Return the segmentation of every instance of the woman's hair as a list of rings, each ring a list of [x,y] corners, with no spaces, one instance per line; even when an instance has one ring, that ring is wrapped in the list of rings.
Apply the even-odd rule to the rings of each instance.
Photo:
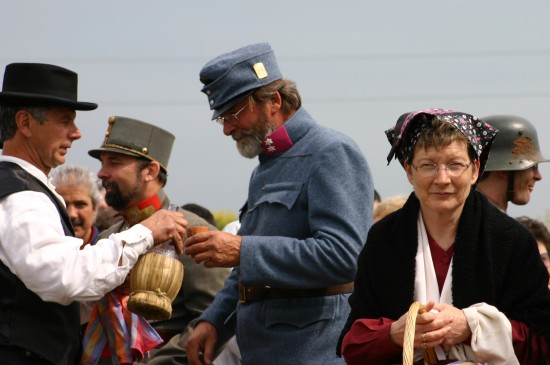
[[[281,108],[283,113],[289,113],[298,109],[301,107],[301,98],[295,82],[287,79],[280,79],[282,80],[277,80],[254,91],[254,92],[251,96],[251,102],[261,104],[268,102],[274,93],[278,91],[281,96],[282,100],[282,106]]]
[[[434,119],[431,123],[430,127],[424,128],[419,137],[410,157],[409,163],[413,160],[414,156],[415,150],[419,148],[424,148],[424,150],[428,150],[430,148],[434,148],[437,150],[441,149],[456,141],[463,143],[467,146],[468,154],[471,161],[474,161],[478,159],[477,155],[466,137],[457,128],[450,124],[441,120],[435,115]]]

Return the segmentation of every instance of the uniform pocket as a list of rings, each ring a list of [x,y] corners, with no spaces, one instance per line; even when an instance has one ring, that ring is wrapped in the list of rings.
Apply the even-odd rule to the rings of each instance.
[[[303,328],[320,321],[331,320],[335,320],[337,308],[336,298],[330,296],[324,297],[300,299],[279,299],[266,301],[266,313],[265,318],[267,327],[278,325],[289,325],[298,328]]]
[[[267,184],[262,187],[262,193],[260,197],[254,205],[254,206],[251,210],[264,203],[273,204],[280,204],[284,206],[289,210],[291,210],[298,198],[303,187],[303,183],[289,182],[280,182],[282,183]]]

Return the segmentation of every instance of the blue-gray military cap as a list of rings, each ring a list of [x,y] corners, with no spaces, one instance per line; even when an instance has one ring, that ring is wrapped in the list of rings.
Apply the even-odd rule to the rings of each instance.
[[[207,63],[200,72],[200,80],[204,85],[201,91],[207,95],[210,109],[214,111],[212,119],[216,119],[234,106],[238,101],[251,94],[254,90],[283,78],[278,66],[274,53],[269,44],[264,42],[246,46],[231,52],[220,55]]]
[[[111,116],[108,121],[108,129],[105,135],[105,139],[99,148],[88,151],[89,156],[99,159],[102,152],[112,152],[150,160],[158,162],[163,170],[167,173],[167,167],[175,137],[172,133],[156,126],[142,121],[130,118],[118,116]]]

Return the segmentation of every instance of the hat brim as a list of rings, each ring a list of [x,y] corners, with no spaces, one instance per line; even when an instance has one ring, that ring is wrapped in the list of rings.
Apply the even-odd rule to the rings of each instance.
[[[127,155],[130,156],[139,158],[143,158],[145,157],[127,150],[126,150],[114,148],[112,147],[102,147],[97,149],[89,150],[88,153],[91,157],[98,159],[100,159],[100,157],[101,153],[105,152],[109,152]]]
[[[232,108],[242,100],[251,95],[257,89],[254,89],[250,91],[240,95],[234,98],[226,103],[220,108],[214,111],[213,115],[211,120],[214,120],[226,113],[226,112]]]
[[[40,94],[12,92],[0,92],[0,104],[3,102],[7,102],[21,104],[31,104],[38,105],[59,106],[68,107],[72,109],[84,111],[95,110],[98,106],[96,103],[82,102],[72,100],[53,96],[48,96]]]
[[[101,153],[106,152],[121,154],[142,159],[147,159],[151,161],[155,161],[155,160],[147,156],[141,155],[127,150],[115,148],[113,147],[101,147],[101,148],[89,150],[88,154],[92,157],[99,160],[100,158]],[[160,163],[161,169],[163,169],[167,173],[167,169],[161,164]]]

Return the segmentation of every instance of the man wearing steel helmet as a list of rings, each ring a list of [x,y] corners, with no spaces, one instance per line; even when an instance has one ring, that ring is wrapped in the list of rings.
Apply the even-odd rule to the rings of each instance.
[[[521,117],[505,115],[493,115],[481,119],[500,131],[493,145],[485,171],[478,184],[478,190],[484,194],[487,198],[503,212],[507,212],[508,202],[518,205],[524,205],[528,203],[536,182],[542,179],[538,166],[539,163],[550,161],[541,155],[536,128],[530,122]]]

